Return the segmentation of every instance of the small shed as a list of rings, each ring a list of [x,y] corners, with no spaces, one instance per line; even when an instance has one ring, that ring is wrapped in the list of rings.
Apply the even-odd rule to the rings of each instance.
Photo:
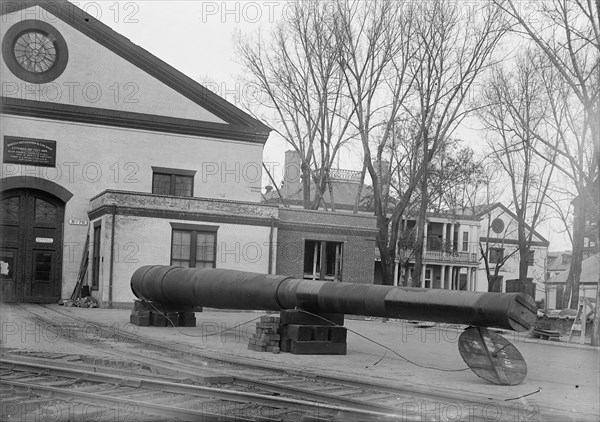
[[[580,297],[584,297],[595,298],[597,293],[598,286],[600,279],[600,254],[595,254],[582,261],[582,269],[580,279]],[[562,309],[567,306],[563,302],[562,298],[569,271],[568,269],[550,278],[546,282],[546,294],[548,309]]]

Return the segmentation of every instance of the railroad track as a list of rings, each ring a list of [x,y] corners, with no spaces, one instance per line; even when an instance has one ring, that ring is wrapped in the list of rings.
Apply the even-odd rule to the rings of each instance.
[[[17,414],[29,407],[28,418],[40,418],[52,408],[61,415],[72,415],[78,412],[77,416],[84,418],[93,410],[94,415],[114,416],[117,411],[123,420],[146,420],[151,419],[224,421],[245,420],[258,421],[318,419],[363,421],[367,419],[394,420],[398,415],[380,413],[282,397],[156,379],[152,377],[108,374],[96,369],[85,370],[62,365],[58,362],[49,360],[34,362],[23,359],[2,357],[0,361],[0,384],[2,388],[4,412],[3,420],[11,420],[10,408]],[[23,403],[24,398],[28,402],[25,409],[19,409],[19,403]]]
[[[122,336],[120,340],[139,345],[144,345],[144,349],[152,349],[159,357],[154,357],[135,352],[113,352],[116,359],[121,358],[151,370],[152,374],[170,377],[178,382],[182,380],[203,384],[216,384],[228,390],[256,394],[258,398],[267,396],[299,401],[304,404],[317,403],[317,408],[308,409],[301,417],[331,420],[349,420],[353,418],[360,420],[394,419],[409,421],[436,420],[489,420],[491,410],[494,414],[494,420],[532,420],[541,418],[539,409],[518,403],[508,403],[484,398],[467,400],[457,394],[426,391],[416,388],[400,388],[348,379],[287,371],[265,364],[258,364],[248,359],[218,356],[210,353],[198,351],[186,346],[149,339],[134,333],[125,332],[121,329],[116,333],[117,328],[89,322],[49,307],[43,307],[43,311],[51,311],[53,316],[39,314],[41,308],[19,305],[19,309],[28,313],[33,320],[51,325],[68,323],[84,326],[92,324],[109,339],[117,335]],[[274,409],[266,411],[275,416],[272,420],[285,420],[286,408],[278,414]],[[165,364],[165,356],[171,361],[178,354],[177,363]],[[551,415],[558,420],[557,413]]]

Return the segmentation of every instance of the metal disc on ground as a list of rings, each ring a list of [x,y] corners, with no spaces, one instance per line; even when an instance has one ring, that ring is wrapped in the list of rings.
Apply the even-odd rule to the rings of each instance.
[[[514,345],[497,333],[491,332],[483,327],[469,327],[460,335],[458,344],[460,353],[463,359],[472,371],[478,376],[490,382],[501,385],[516,385],[521,383],[524,379],[527,373],[527,366],[523,357]]]

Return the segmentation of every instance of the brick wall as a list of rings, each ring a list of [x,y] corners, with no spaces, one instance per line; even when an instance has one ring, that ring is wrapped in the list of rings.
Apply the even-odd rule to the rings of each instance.
[[[282,275],[287,275],[297,278],[303,278],[305,247],[305,241],[310,240],[343,242],[342,277],[342,282],[363,283],[374,283],[374,271],[376,222],[374,218],[370,217],[319,212],[312,212],[304,210],[288,210],[280,209],[280,219],[277,240],[277,258],[276,273]]]

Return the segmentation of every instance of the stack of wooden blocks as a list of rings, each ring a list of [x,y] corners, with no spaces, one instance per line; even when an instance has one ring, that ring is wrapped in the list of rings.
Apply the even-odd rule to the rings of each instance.
[[[281,351],[296,354],[326,354],[345,355],[347,350],[347,329],[342,326],[344,322],[344,314],[322,314],[319,316],[308,314],[300,310],[284,310],[280,312],[281,336]]]
[[[130,316],[130,323],[137,326],[176,327],[196,327],[196,323],[195,312],[199,310],[189,306],[179,306],[175,307],[145,300],[134,300],[134,308]]]
[[[260,318],[260,322],[256,322],[256,334],[250,337],[248,347],[251,350],[261,352],[265,352],[280,353],[280,317],[264,316]]]

